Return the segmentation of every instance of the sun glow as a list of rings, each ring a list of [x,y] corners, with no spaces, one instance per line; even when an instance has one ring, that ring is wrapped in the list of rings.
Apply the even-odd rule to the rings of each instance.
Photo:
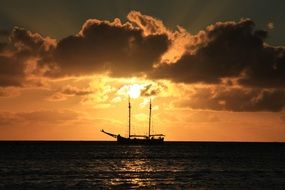
[[[128,95],[132,98],[138,98],[140,96],[142,87],[140,85],[136,84],[132,85],[130,85],[128,91]]]

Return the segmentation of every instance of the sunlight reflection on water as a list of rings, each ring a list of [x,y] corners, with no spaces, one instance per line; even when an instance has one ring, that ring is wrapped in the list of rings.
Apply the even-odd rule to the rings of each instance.
[[[150,186],[154,186],[156,185],[155,181],[150,178],[150,172],[155,172],[155,169],[147,158],[142,158],[146,155],[146,151],[147,151],[145,146],[134,146],[130,148],[132,150],[128,149],[122,154],[126,154],[126,155],[130,154],[135,155],[135,157],[131,159],[122,159],[116,168],[119,173],[121,173],[122,174],[118,177],[113,179],[111,179],[111,185],[114,186],[123,186],[131,188],[145,187]]]
[[[110,186],[118,188],[129,188],[133,189],[140,188],[148,188],[152,187],[153,188],[161,186],[161,184],[168,185],[173,185],[175,179],[174,177],[165,175],[168,169],[163,166],[163,162],[159,159],[160,160],[155,160],[150,157],[150,147],[144,146],[129,146],[121,153],[129,158],[117,160],[117,163],[112,165],[112,169],[116,174],[108,183]]]

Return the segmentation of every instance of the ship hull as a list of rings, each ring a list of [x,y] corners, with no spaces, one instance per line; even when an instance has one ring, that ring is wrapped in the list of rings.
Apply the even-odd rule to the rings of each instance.
[[[117,142],[120,144],[146,144],[144,145],[153,144],[160,144],[164,143],[164,138],[148,138],[144,139],[136,138],[127,138],[119,136],[117,138]]]

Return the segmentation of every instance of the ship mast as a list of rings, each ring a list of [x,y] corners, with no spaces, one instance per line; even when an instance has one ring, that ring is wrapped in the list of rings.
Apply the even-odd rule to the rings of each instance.
[[[149,125],[148,136],[150,139],[150,134],[151,120],[151,111],[152,107],[151,103],[151,99],[150,97],[150,102],[149,111],[150,109],[149,114]]]
[[[128,136],[130,139],[131,133],[131,109],[130,96],[128,96],[128,102],[129,116],[129,132]]]

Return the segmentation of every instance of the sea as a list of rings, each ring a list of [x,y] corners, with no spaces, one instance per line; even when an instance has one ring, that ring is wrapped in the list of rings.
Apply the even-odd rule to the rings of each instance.
[[[0,141],[0,190],[13,189],[46,189],[50,190],[59,189],[77,190],[115,189],[229,189],[285,189],[285,143],[251,143],[229,142],[166,142],[160,145],[120,145],[115,142],[75,141]]]

